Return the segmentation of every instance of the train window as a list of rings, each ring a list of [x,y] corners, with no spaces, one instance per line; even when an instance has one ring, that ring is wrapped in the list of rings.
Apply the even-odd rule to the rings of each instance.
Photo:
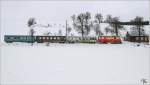
[[[42,38],[45,39],[45,37]]]
[[[10,37],[10,39],[15,39],[12,37]]]
[[[52,38],[55,40],[56,38],[57,37]]]
[[[54,38],[50,37],[51,40]]]
[[[24,41],[25,39],[25,37],[21,37],[23,38]]]
[[[143,37],[141,37],[141,40],[143,40]]]
[[[76,38],[72,38],[72,40],[76,40]]]
[[[57,37],[58,41],[60,38],[61,37]]]
[[[46,38],[49,39],[49,37]]]
[[[145,36],[145,41],[147,41],[148,40]]]
[[[21,40],[25,38],[21,37],[20,37]]]
[[[26,37],[27,40],[30,38]]]
[[[25,38],[28,40],[28,37]]]
[[[139,40],[139,37],[136,37],[136,40]]]
[[[38,37],[38,39],[41,39],[41,37]]]

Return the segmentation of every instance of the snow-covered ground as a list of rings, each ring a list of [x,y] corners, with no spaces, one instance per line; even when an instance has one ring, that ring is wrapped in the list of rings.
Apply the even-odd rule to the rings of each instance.
[[[22,44],[18,43],[12,44],[6,44],[6,43],[1,45],[1,83],[4,84],[61,84],[97,84],[141,84],[140,80],[143,78],[148,79],[150,74],[149,71],[149,58],[150,54],[149,51],[149,47],[150,46],[141,44],[143,45],[137,47],[136,44],[125,42],[127,43],[119,44],[50,44],[50,46],[46,46],[43,44],[35,44],[32,46],[28,44]]]

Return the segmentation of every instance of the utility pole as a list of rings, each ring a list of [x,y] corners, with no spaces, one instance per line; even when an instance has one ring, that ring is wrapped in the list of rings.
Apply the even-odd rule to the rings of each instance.
[[[118,35],[118,31],[117,24],[113,24],[115,25],[115,31],[117,37]]]
[[[67,32],[68,30],[67,27],[68,29],[67,24],[67,19],[66,22],[66,42],[67,40]]]
[[[140,38],[141,35],[141,31],[140,33],[141,29],[140,31],[140,26],[138,26],[139,34],[139,41],[138,41],[140,44],[141,40],[141,36]]]

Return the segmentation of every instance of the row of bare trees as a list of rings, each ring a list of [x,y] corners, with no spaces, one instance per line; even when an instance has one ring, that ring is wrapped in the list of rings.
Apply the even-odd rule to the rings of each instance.
[[[100,24],[102,23],[106,23],[106,22],[109,23],[109,25],[110,27],[106,27],[105,29],[106,33],[110,32],[114,33],[115,32],[118,37],[118,30],[123,29],[123,26],[118,24],[119,25],[112,24],[114,23],[110,23],[108,22],[117,22],[121,21],[119,19],[119,17],[112,17],[111,15],[107,15],[107,16],[106,20],[103,20],[103,17],[101,13],[97,13],[95,16],[95,20],[94,21],[90,20],[91,18],[91,14],[88,12],[85,13],[80,13],[79,15],[75,15],[71,16],[73,23],[73,27],[78,33],[82,35],[82,38],[90,33],[91,29],[92,29],[94,30],[96,35],[103,35],[103,34],[100,28],[101,28]],[[110,28],[111,26],[113,28]]]
[[[99,35],[103,35],[102,31],[101,30],[101,23],[108,23],[109,25],[104,29],[106,33],[106,36],[108,33],[115,34],[117,36],[119,36],[120,33],[118,32],[121,30],[125,30],[124,26],[119,24],[115,24],[115,21],[116,22],[120,22],[120,18],[118,17],[113,17],[112,15],[108,15],[107,14],[106,19],[104,19],[101,13],[97,13],[94,18],[94,20],[91,20],[91,13],[89,12],[84,12],[86,13],[81,13],[77,15],[72,15],[71,18],[73,23],[73,27],[80,35],[81,33],[82,38],[90,33],[91,30],[94,30],[96,35],[99,36]],[[140,17],[139,16],[135,17],[132,21],[131,19],[131,22],[141,22],[143,21],[143,17]],[[135,31],[138,31],[142,29],[143,30],[144,25],[134,25],[131,27],[137,30]],[[142,33],[144,32],[139,32],[139,36]],[[113,21],[114,23],[112,23]]]
[[[106,35],[109,33],[114,34],[117,36],[119,36],[120,33],[118,32],[121,30],[125,30],[123,26],[123,25],[111,23],[112,22],[120,22],[120,21],[119,17],[112,17],[112,15],[107,15],[105,20],[100,12],[96,14],[95,13],[94,20],[92,20],[91,15],[91,13],[89,12],[84,12],[86,13],[81,13],[77,15],[72,15],[71,17],[73,24],[73,29],[77,31],[80,35],[81,33],[82,39],[85,35],[86,36],[91,32],[89,31],[93,30],[95,31],[95,35],[99,36],[103,34],[101,30],[101,23],[106,23],[110,24],[108,26],[104,28]],[[131,33],[135,34],[136,33],[137,35],[137,32],[139,36],[142,35],[146,34],[145,33],[144,28],[143,30],[144,25],[133,25],[131,29]],[[35,18],[31,18],[28,20],[28,24],[27,24],[30,29],[29,33],[30,33],[31,36],[33,36],[35,32],[33,28],[37,23],[36,24]],[[140,17],[139,16],[135,17],[132,21],[131,19],[131,22],[140,22],[144,21],[143,17]],[[67,28],[68,35],[71,31],[72,31],[72,29],[69,25]],[[62,30],[59,30],[58,32],[61,36],[62,34]]]

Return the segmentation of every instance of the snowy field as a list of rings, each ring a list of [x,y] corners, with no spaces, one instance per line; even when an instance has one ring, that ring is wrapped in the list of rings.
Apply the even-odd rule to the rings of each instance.
[[[16,43],[14,44],[2,44],[1,47],[1,83],[4,84],[141,84],[141,79],[143,78],[148,79],[150,74],[149,71],[149,61],[150,53],[149,46],[147,45],[142,44],[141,46],[135,46],[137,45],[132,43],[114,44],[50,44],[49,46],[45,46],[45,44],[35,44],[32,46],[28,44],[24,44]]]

